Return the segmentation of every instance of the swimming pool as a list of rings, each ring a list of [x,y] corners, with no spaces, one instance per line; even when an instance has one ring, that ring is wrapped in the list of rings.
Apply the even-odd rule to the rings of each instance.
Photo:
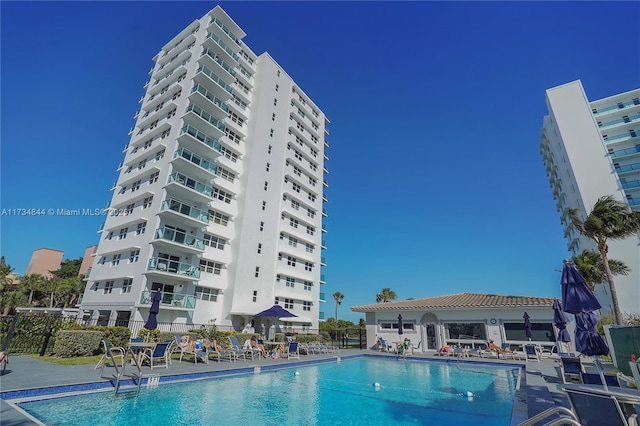
[[[442,424],[509,425],[520,367],[497,366],[457,363],[398,361],[394,359],[359,358],[335,363],[306,366],[238,376],[165,384],[155,388],[143,388],[138,398],[113,396],[113,392],[103,392],[21,403],[21,408],[47,425],[92,424],[97,421],[109,425],[172,424],[279,424],[331,425],[342,424],[399,425]],[[474,394],[472,398],[465,396],[468,391]]]

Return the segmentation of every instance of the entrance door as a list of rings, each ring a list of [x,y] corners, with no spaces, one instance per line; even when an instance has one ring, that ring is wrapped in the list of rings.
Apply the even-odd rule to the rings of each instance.
[[[425,324],[426,336],[426,349],[437,350],[436,334],[435,325],[436,324]]]

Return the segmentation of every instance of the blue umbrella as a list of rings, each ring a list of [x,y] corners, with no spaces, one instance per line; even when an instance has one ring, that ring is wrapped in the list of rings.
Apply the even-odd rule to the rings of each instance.
[[[528,338],[530,342],[532,338],[532,327],[529,314],[525,311],[523,316],[524,320],[524,326],[526,335]]]
[[[255,317],[273,317],[277,318],[288,317],[297,317],[296,315],[286,310],[279,305],[274,305],[274,306],[255,315]]]
[[[556,298],[553,303],[554,317],[554,324],[558,329],[557,341],[566,343],[571,341],[570,335],[568,331],[566,330],[566,326],[569,320],[566,314],[562,311],[560,303]]]
[[[401,314],[399,314],[398,317],[398,334],[401,335],[403,334],[403,319]]]
[[[587,285],[585,280],[580,274],[575,266],[567,261],[563,265],[561,282],[562,290],[562,310],[566,312],[576,314],[580,312],[594,312],[602,307]]]
[[[591,312],[581,313],[575,315],[576,321],[576,326],[575,339],[576,350],[583,354],[588,356],[605,355],[609,355],[609,349],[603,339],[599,334],[596,327],[599,319],[595,314]]]
[[[159,312],[160,307],[160,303],[162,299],[162,294],[160,291],[156,291],[149,312],[149,316],[147,321],[144,327],[149,330],[153,330],[157,328],[157,319],[156,317]]]

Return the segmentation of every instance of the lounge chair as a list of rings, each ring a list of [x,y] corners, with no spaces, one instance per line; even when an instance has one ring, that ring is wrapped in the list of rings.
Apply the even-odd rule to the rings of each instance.
[[[581,361],[581,358],[577,357],[561,357],[561,371],[564,384],[565,383],[582,383],[582,379],[581,374],[584,373],[584,368]]]
[[[253,348],[250,346],[241,346],[236,336],[229,336],[230,341],[232,346],[235,350],[242,350],[245,355],[250,355],[252,360],[253,360],[256,355],[257,355],[259,359],[261,355],[261,350],[258,348]],[[249,342],[249,340],[246,341]]]
[[[600,374],[592,373],[581,373],[582,384],[591,384],[602,385],[602,379]],[[620,382],[617,375],[609,375],[605,374],[604,376],[607,386],[612,387],[620,387]]]
[[[244,349],[238,346],[233,344],[233,340],[230,338],[234,336],[229,336],[229,340],[231,343],[231,347],[229,348],[224,348],[227,350],[233,353],[234,355],[235,360],[236,360],[240,357],[242,357],[246,362],[246,355]],[[236,341],[237,343],[237,338]]]
[[[170,341],[168,342],[164,342],[158,343],[152,348],[147,351],[143,352],[142,357],[143,360],[148,360],[151,368],[153,371],[153,368],[163,364],[165,368],[169,368],[170,360],[171,347],[174,342]]]
[[[618,401],[613,395],[597,394],[575,390],[565,389],[571,403],[574,412],[579,422],[584,426],[600,426],[604,425],[611,426],[637,426],[637,414],[632,414],[628,419],[624,414]]]
[[[525,354],[526,356],[525,360],[527,361],[531,358],[532,358],[539,362],[540,360],[540,355],[535,346],[531,344],[526,344],[528,345],[524,345]]]
[[[99,361],[94,368],[95,369],[101,368],[101,373],[107,359],[111,359],[116,364],[118,357],[121,360],[120,365],[122,367],[125,361],[125,349],[121,347],[111,347],[108,340],[102,340],[105,352],[102,356]]]
[[[391,346],[384,340],[385,339],[379,338],[380,344],[380,351],[387,351],[387,352],[391,350]]]
[[[208,347],[207,352],[207,356],[209,357],[211,356],[219,362],[223,359],[227,359],[231,362],[236,360],[236,356],[235,352],[233,352],[227,349],[217,348],[212,345]]]
[[[299,348],[299,343],[297,342],[289,342],[288,345],[288,353],[287,357],[288,359],[292,359],[294,358],[299,360],[300,359]]]
[[[193,351],[191,351],[186,347],[179,347],[180,353],[180,357],[179,362],[182,362],[184,355],[193,355],[194,359],[194,364],[197,364],[198,360],[207,364],[209,360],[208,356],[208,352],[206,348],[202,349],[203,348],[197,348]]]
[[[640,390],[640,364],[632,362],[633,361],[628,361],[636,386],[636,389]]]

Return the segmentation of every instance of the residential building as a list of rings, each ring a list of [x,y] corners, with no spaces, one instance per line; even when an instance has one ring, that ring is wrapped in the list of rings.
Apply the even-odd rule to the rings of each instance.
[[[636,137],[640,129],[640,88],[594,101],[589,101],[580,80],[546,90],[546,101],[549,113],[543,120],[540,148],[561,222],[564,227],[569,249],[574,256],[586,249],[597,251],[597,247],[591,240],[579,234],[572,224],[568,213],[570,208],[577,208],[585,219],[600,196],[611,195],[619,200],[627,202],[633,210],[640,211],[640,138]],[[640,242],[637,235],[625,239],[608,242],[608,257],[624,262],[630,269],[629,275],[617,275],[614,280],[620,308],[623,313],[640,313]],[[612,311],[610,288],[607,284],[596,286],[596,294],[602,305],[604,314]]]
[[[380,337],[388,342],[398,343],[407,338],[422,352],[435,351],[443,346],[486,347],[488,341],[492,340],[499,346],[503,344],[516,347],[530,342],[526,335],[523,316],[526,311],[529,315],[532,328],[531,343],[552,349],[556,344],[557,329],[553,325],[554,312],[552,308],[554,299],[550,298],[469,293],[454,294],[407,300],[395,302],[378,303],[351,307],[351,311],[366,313],[367,347],[372,347]],[[399,335],[399,315],[402,315],[403,335]]]
[[[83,275],[87,276],[89,275],[95,259],[94,254],[97,249],[97,245],[93,245],[86,248],[82,260],[83,258],[79,271],[79,275]]]
[[[64,252],[59,250],[44,248],[40,248],[35,250],[34,251],[26,271],[25,275],[39,274],[46,278],[52,278],[53,274],[49,271],[55,271],[59,269],[63,259]]]
[[[164,46],[155,57],[136,116],[113,189],[109,215],[100,231],[100,238],[81,307],[93,323],[118,324],[146,320],[154,293],[163,292],[158,322],[172,325],[214,324],[240,329],[253,321],[253,315],[277,303],[297,316],[277,323],[285,331],[316,328],[322,315],[321,276],[325,209],[327,128],[328,121],[323,112],[267,52],[257,55],[242,41],[246,33],[218,6],[201,18],[192,22]]]

